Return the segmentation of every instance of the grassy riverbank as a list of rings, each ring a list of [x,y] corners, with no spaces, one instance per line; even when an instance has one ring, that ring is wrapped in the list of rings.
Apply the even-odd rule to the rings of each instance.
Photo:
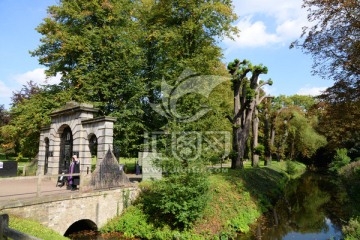
[[[182,230],[172,229],[166,224],[160,225],[153,222],[151,216],[146,215],[143,211],[143,206],[140,202],[133,206],[129,207],[123,215],[113,219],[105,226],[101,229],[103,233],[114,232],[123,232],[125,237],[133,238],[158,239],[213,239],[226,238],[235,236],[236,232],[248,232],[251,224],[263,213],[269,210],[281,194],[288,181],[293,177],[301,175],[305,170],[305,165],[292,161],[291,166],[285,162],[273,162],[270,167],[251,168],[250,163],[245,163],[245,168],[241,170],[233,170],[226,168],[215,171],[209,177],[210,186],[209,193],[209,200],[200,218],[188,230]],[[10,216],[10,227],[17,230],[37,237],[43,239],[69,239],[60,235],[36,222],[30,220],[18,218],[14,216]],[[143,183],[146,185],[150,183]]]
[[[144,213],[143,208],[145,202],[140,202],[129,208],[122,216],[112,219],[107,225],[102,228],[102,233],[113,232],[122,232],[127,237],[136,237],[148,239],[170,239],[174,238],[185,239],[218,239],[224,237],[234,237],[237,232],[247,232],[250,230],[249,225],[255,222],[258,217],[263,213],[269,210],[281,194],[288,180],[294,176],[298,176],[305,171],[305,166],[299,163],[273,162],[270,167],[251,168],[247,162],[245,168],[241,170],[222,169],[221,171],[217,171],[209,176],[210,187],[209,192],[209,200],[200,218],[189,228],[185,230],[171,229],[169,225],[162,223],[154,222],[151,216]]]
[[[9,218],[9,227],[16,230],[41,239],[46,240],[67,240],[70,238],[65,237],[51,229],[45,227],[39,223],[35,221],[21,218],[11,215]]]
[[[347,205],[350,210],[351,217],[347,225],[343,227],[343,231],[345,235],[345,240],[355,240],[360,238],[360,208],[359,204],[360,192],[360,161],[359,160],[350,163],[346,165],[339,169],[339,176],[349,196],[349,200]]]

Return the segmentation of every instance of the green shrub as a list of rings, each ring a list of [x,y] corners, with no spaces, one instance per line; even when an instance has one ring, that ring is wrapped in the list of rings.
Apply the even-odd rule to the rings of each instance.
[[[350,219],[348,225],[344,226],[342,229],[345,236],[345,240],[356,240],[360,239],[360,218],[355,218],[357,219]]]
[[[350,163],[351,159],[347,154],[347,149],[343,148],[341,149],[337,149],[333,161],[330,163],[329,168],[330,171],[337,174],[340,168],[341,168],[346,165]]]
[[[147,189],[143,197],[144,207],[145,213],[154,218],[153,221],[159,225],[168,224],[174,228],[185,229],[191,227],[195,220],[201,217],[204,209],[209,199],[208,193],[209,189],[209,185],[208,176],[204,173],[183,172],[185,173],[181,173],[173,174],[161,181],[154,182],[150,189]]]
[[[138,203],[138,205],[128,207],[124,213],[124,214],[109,221],[105,226],[100,229],[100,233],[104,233],[119,232],[123,233],[126,238],[156,239],[160,240],[177,239],[191,240],[204,239],[200,236],[191,232],[185,231],[171,230],[169,226],[165,225],[157,228],[149,221],[153,218],[145,214],[142,209],[142,205]]]
[[[142,211],[138,206],[130,206],[121,217],[114,218],[109,222],[100,230],[102,233],[113,232],[122,232],[125,237],[133,238],[136,237],[151,239],[153,234],[154,228],[152,224],[148,224],[147,221],[148,217]]]
[[[286,172],[290,175],[294,175],[296,172],[296,168],[295,163],[290,160],[287,160],[286,163]]]
[[[260,156],[263,156],[265,151],[265,146],[261,144],[258,144],[258,146],[254,148],[254,153]]]

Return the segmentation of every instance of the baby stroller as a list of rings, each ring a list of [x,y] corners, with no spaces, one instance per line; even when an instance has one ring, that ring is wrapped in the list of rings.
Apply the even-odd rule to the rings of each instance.
[[[66,176],[59,176],[57,182],[56,187],[63,187],[65,184],[67,187],[68,183],[68,177]],[[68,173],[68,170],[62,170],[62,175],[63,175]]]

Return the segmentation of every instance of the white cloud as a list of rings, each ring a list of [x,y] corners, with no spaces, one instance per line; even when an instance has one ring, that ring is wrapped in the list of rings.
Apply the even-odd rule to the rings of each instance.
[[[263,22],[260,21],[252,22],[252,16],[248,16],[238,22],[237,26],[241,31],[239,35],[234,37],[234,41],[229,39],[225,39],[224,41],[228,46],[237,48],[237,46],[246,47],[252,47],[265,46],[269,44],[276,43],[280,41],[279,37],[275,34],[267,33],[266,26]]]
[[[13,89],[9,88],[3,81],[0,81],[0,105],[4,105],[5,108],[8,109],[11,102],[11,98]]]
[[[60,81],[61,75],[59,74],[55,76],[57,77],[52,77],[46,78],[45,72],[45,68],[36,68],[36,69],[20,74],[14,76],[13,79],[17,82],[22,85],[26,85],[28,82],[33,81],[33,82],[41,85],[46,84],[58,84]]]
[[[299,95],[305,95],[316,96],[321,94],[322,92],[323,91],[327,89],[327,87],[311,87],[310,85],[306,85],[305,87],[298,89],[300,90],[296,93]]]
[[[308,23],[301,18],[297,18],[299,19],[287,20],[277,26],[276,31],[277,36],[284,41],[292,41],[300,37],[300,36],[302,32],[302,27],[306,25]]]
[[[4,82],[0,81],[0,96],[6,98],[4,97],[9,97],[12,95],[12,91],[9,87],[8,88]]]
[[[262,47],[276,44],[289,45],[289,43],[299,38],[302,30],[302,26],[309,25],[307,21],[307,15],[305,9],[301,9],[302,0],[263,0],[239,1],[234,1],[235,11],[240,17],[240,21],[236,24],[240,31],[240,37],[234,37],[235,41],[229,39],[225,39],[224,42],[228,47],[233,48],[258,47]],[[267,21],[272,21],[272,23],[257,20],[253,20],[260,16],[266,16]],[[276,25],[271,32],[268,27]]]
[[[241,17],[249,15],[258,14],[263,14],[274,17],[277,21],[281,22],[288,19],[293,17],[297,17],[302,14],[305,10],[301,8],[302,0],[255,0],[249,1],[235,0],[234,3],[235,8],[235,12]]]

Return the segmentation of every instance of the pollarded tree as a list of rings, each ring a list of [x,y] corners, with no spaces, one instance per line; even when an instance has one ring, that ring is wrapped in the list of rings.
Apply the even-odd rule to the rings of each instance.
[[[254,66],[246,60],[242,61],[235,59],[234,62],[229,63],[228,69],[232,77],[234,96],[234,116],[227,116],[233,127],[233,151],[237,152],[232,158],[232,162],[231,167],[234,169],[243,167],[244,155],[247,141],[249,137],[253,116],[255,109],[262,101],[265,97],[265,95],[260,96],[261,87],[267,84],[272,85],[272,81],[270,80],[263,82],[259,82],[259,74],[266,74],[268,70],[266,66],[260,65]],[[251,73],[250,79],[246,77],[248,73]]]

